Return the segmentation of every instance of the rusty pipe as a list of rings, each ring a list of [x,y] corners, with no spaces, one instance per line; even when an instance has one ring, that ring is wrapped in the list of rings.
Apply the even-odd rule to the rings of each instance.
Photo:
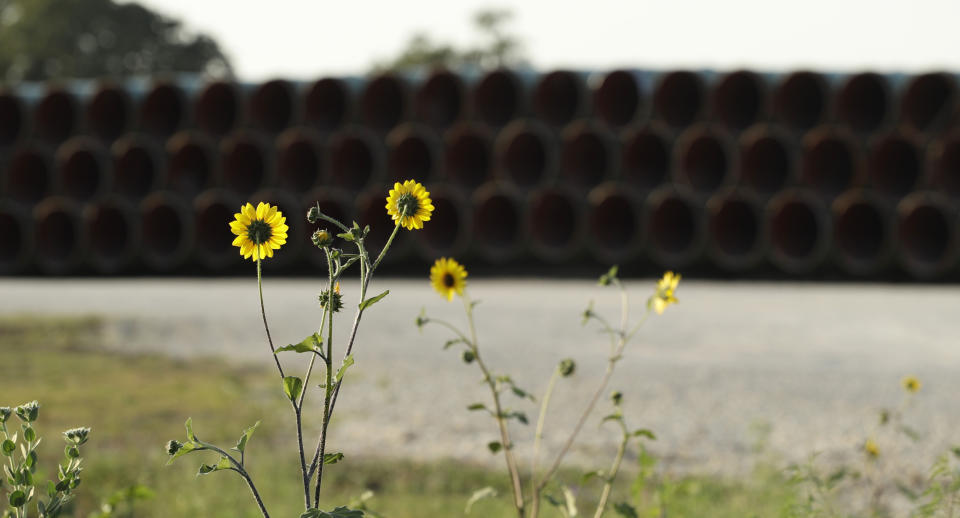
[[[78,112],[77,100],[68,90],[55,86],[50,86],[38,103],[33,108],[32,118],[33,122],[32,127],[34,136],[42,140],[55,144],[67,139],[76,131]]]
[[[911,78],[902,93],[900,99],[900,119],[901,123],[918,132],[930,132],[938,130],[952,122],[957,103],[957,83],[954,77],[942,72],[919,74]]]
[[[462,122],[452,127],[444,135],[444,147],[443,168],[445,181],[454,186],[469,191],[477,188],[493,178],[493,136],[491,131],[479,124]]]
[[[522,230],[523,213],[520,195],[514,190],[495,182],[489,182],[474,190],[471,201],[473,209],[471,246],[481,259],[494,264],[503,264],[519,259],[525,248],[525,241]]]
[[[910,194],[897,204],[896,213],[895,235],[898,261],[902,268],[913,278],[924,280],[940,277],[956,269],[958,253],[957,212],[954,206],[941,194],[928,191],[921,191]]]
[[[74,272],[79,268],[84,252],[84,244],[81,235],[79,207],[73,200],[57,196],[53,196],[44,199],[33,208],[33,221],[35,253],[35,262],[42,272],[46,274],[60,275]]]
[[[90,201],[109,190],[111,171],[106,149],[95,139],[88,137],[81,136],[72,138],[58,148],[55,156],[56,168],[56,173],[54,177],[54,191],[58,193],[80,202]]]
[[[532,81],[530,75],[522,75],[512,70],[500,68],[488,72],[474,85],[470,95],[471,113],[474,119],[496,129],[506,125],[512,120],[525,114],[528,109],[528,102],[527,97]]]
[[[538,122],[530,120],[516,120],[503,129],[497,136],[494,147],[497,166],[496,171],[497,177],[522,189],[533,188],[550,180],[555,173],[557,158],[557,144],[554,136],[545,126]]]
[[[799,183],[808,187],[824,198],[832,198],[852,187],[863,184],[863,160],[857,141],[854,136],[844,129],[827,126],[823,126],[810,131],[802,140],[799,177]]]
[[[672,269],[679,269],[687,267],[699,260],[703,253],[705,239],[702,204],[697,200],[697,196],[685,189],[679,189],[672,186],[664,186],[650,193],[646,198],[643,215],[643,228],[646,235],[645,249],[648,257],[661,267]]]
[[[833,217],[833,261],[846,273],[859,277],[875,275],[889,266],[893,257],[893,236],[894,214],[891,205],[880,196],[868,190],[854,189],[844,193],[836,199],[831,206]]]
[[[568,124],[587,113],[589,106],[585,75],[567,70],[555,70],[539,77],[533,89],[531,102],[534,116],[548,125],[559,128]]]
[[[592,188],[607,180],[612,179],[616,173],[618,151],[614,135],[601,126],[587,121],[577,121],[566,126],[561,133],[560,162],[560,175],[565,182],[578,188]]]
[[[873,138],[870,142],[868,156],[867,178],[869,183],[877,193],[895,202],[917,188],[923,175],[923,161],[920,143],[908,133],[893,131]]]
[[[629,127],[622,131],[620,138],[620,177],[624,183],[641,192],[645,193],[651,191],[664,184],[667,180],[673,165],[673,140],[666,128],[655,123],[636,127]]]
[[[140,229],[139,214],[130,202],[118,197],[107,197],[88,204],[83,207],[81,216],[82,220],[81,234],[86,244],[85,263],[95,271],[102,274],[114,274],[130,270],[136,260],[140,247]]]
[[[742,134],[739,141],[740,154],[739,165],[740,184],[762,197],[770,197],[787,186],[793,181],[795,173],[794,167],[797,143],[777,127],[764,124],[759,124],[752,127]]]
[[[763,206],[758,195],[749,191],[730,188],[717,193],[706,202],[707,234],[706,252],[713,264],[723,271],[733,273],[743,273],[757,268],[763,260],[766,246],[766,238],[764,230]]]
[[[767,257],[774,265],[787,274],[800,275],[810,273],[822,265],[830,250],[831,234],[830,216],[826,206],[819,196],[808,190],[792,188],[781,192],[767,203],[765,214],[767,238],[769,244]]]
[[[12,91],[0,88],[0,150],[11,147],[25,134],[26,116],[24,105],[20,98]]]
[[[127,131],[131,123],[132,115],[131,99],[127,92],[120,85],[104,82],[99,86],[94,94],[86,103],[84,113],[85,126],[91,135],[106,141],[112,141],[118,138]]]
[[[27,141],[14,148],[5,171],[0,178],[0,190],[6,198],[19,203],[32,206],[48,195],[52,188],[53,178],[53,155],[47,147],[37,142]]]
[[[359,89],[357,84],[344,79],[327,77],[319,79],[308,86],[304,94],[303,103],[303,116],[305,123],[324,133],[332,132],[341,128],[353,117]]]
[[[218,169],[220,177],[214,183],[241,196],[248,196],[272,181],[272,160],[269,154],[267,140],[261,134],[247,130],[239,130],[231,133],[221,141],[219,156],[220,164]]]
[[[705,104],[706,88],[700,75],[687,71],[676,71],[663,74],[657,78],[653,96],[653,117],[675,129],[685,128],[701,117]]]
[[[0,235],[4,235],[4,246],[0,247],[0,275],[10,275],[24,272],[31,266],[34,244],[34,238],[33,221],[28,211],[12,202],[0,199]]]
[[[960,198],[960,132],[955,131],[944,135],[933,141],[928,149],[927,162],[927,172],[925,176],[924,183],[932,189],[945,194],[955,199]]]
[[[531,192],[528,197],[524,224],[531,251],[536,258],[549,263],[560,263],[570,260],[583,249],[585,227],[584,222],[585,202],[583,194],[578,195],[567,188],[557,186],[555,187],[542,187]]]
[[[195,131],[185,130],[174,135],[166,142],[167,162],[166,187],[190,198],[211,187],[215,179],[216,165],[216,154],[213,142],[210,138],[203,134]]]
[[[141,201],[138,208],[140,213],[141,259],[150,270],[157,273],[173,271],[185,265],[191,254],[195,241],[195,231],[192,212],[189,205],[178,194],[168,191],[156,191]],[[228,228],[229,219],[222,224]]]
[[[466,85],[460,75],[445,69],[440,68],[432,71],[421,83],[416,86],[413,98],[413,113],[416,120],[437,130],[441,130],[451,126],[464,116],[467,91]]]
[[[416,233],[417,241],[417,250],[421,258],[431,262],[440,257],[455,257],[462,260],[466,258],[465,253],[472,239],[471,231],[472,225],[470,220],[472,213],[466,197],[458,191],[445,186],[440,185],[430,189],[430,196],[435,209],[430,221],[420,232]]]
[[[151,192],[159,188],[165,183],[164,174],[163,152],[154,140],[138,134],[128,134],[115,142],[111,148],[111,152],[113,160],[113,178],[111,183],[113,192],[132,202],[139,202]]]
[[[277,134],[298,121],[302,110],[298,103],[297,93],[291,83],[285,80],[275,79],[263,83],[255,87],[246,101],[246,113],[249,124],[258,130],[272,134]]]
[[[368,129],[360,126],[349,126],[329,137],[328,141],[330,161],[329,180],[332,186],[353,191],[359,191],[369,186],[381,182],[385,177],[385,151],[382,141]]]
[[[244,203],[251,202],[256,206],[258,201],[267,201],[253,198],[243,200],[235,193],[228,190],[215,188],[204,191],[194,198],[192,204],[195,245],[194,253],[200,265],[210,272],[222,272],[242,264],[242,259],[237,248],[231,244],[236,237],[231,231],[229,224]]]
[[[837,121],[856,133],[867,133],[876,131],[891,120],[892,110],[892,93],[887,78],[876,73],[869,72],[852,75],[846,78],[838,88],[834,101],[834,115]]]
[[[140,101],[138,109],[138,126],[140,130],[152,136],[160,138],[166,138],[174,134],[183,127],[187,114],[187,102],[186,95],[177,84],[167,81],[158,81],[150,89],[144,98]]]
[[[610,127],[619,128],[632,123],[644,115],[647,108],[650,85],[649,75],[641,72],[621,69],[612,71],[599,78],[592,97],[593,105],[593,112],[598,119]]]
[[[643,205],[642,198],[632,190],[614,182],[607,182],[592,188],[587,197],[587,246],[592,256],[599,262],[605,264],[622,264],[630,262],[637,258],[643,251],[642,244],[643,240],[642,213]]]
[[[318,132],[308,127],[295,127],[287,130],[277,137],[275,144],[276,166],[275,164],[276,183],[280,188],[299,193],[308,191],[319,184],[327,168],[325,150]]]
[[[197,128],[204,132],[217,137],[228,134],[239,124],[241,115],[241,93],[238,86],[231,82],[223,81],[215,81],[206,85],[194,99],[192,107],[192,117]]]
[[[718,79],[712,88],[711,97],[712,112],[715,119],[727,128],[735,131],[744,129],[765,118],[767,102],[767,89],[762,78],[757,73],[747,70],[739,70],[727,74]]]
[[[698,195],[709,196],[725,185],[732,184],[735,180],[736,169],[735,164],[736,157],[730,136],[726,131],[713,126],[700,124],[687,129],[678,137],[675,150],[676,156],[675,161],[674,180],[677,184],[687,186]]]
[[[415,179],[423,183],[427,182],[437,177],[441,161],[442,148],[438,137],[433,129],[423,125],[411,123],[404,123],[394,128],[386,137],[388,182],[402,182],[409,179]]]
[[[793,131],[805,131],[822,123],[825,118],[830,101],[830,87],[825,77],[821,74],[808,71],[797,71],[783,76],[774,88],[771,101],[771,111],[774,119]]]
[[[383,73],[372,78],[366,83],[359,97],[358,110],[361,123],[371,129],[379,133],[386,133],[407,117],[409,108],[409,85],[401,76],[391,73]]]

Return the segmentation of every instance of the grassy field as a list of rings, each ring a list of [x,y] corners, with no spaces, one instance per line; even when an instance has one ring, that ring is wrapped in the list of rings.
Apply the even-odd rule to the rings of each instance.
[[[0,318],[0,405],[16,405],[36,398],[43,404],[37,428],[45,439],[41,449],[41,479],[46,479],[62,455],[59,431],[76,426],[92,426],[92,439],[84,448],[86,470],[72,516],[88,517],[109,494],[138,483],[153,489],[154,498],[136,504],[132,517],[259,517],[243,481],[230,472],[196,477],[199,462],[213,462],[217,459],[195,453],[166,468],[165,441],[184,438],[183,421],[192,416],[196,433],[204,440],[232,447],[241,431],[258,420],[264,421],[248,446],[248,465],[273,517],[295,517],[303,509],[298,464],[293,451],[291,415],[273,373],[265,367],[230,365],[215,357],[187,362],[156,355],[129,355],[101,349],[101,322],[95,318]],[[366,505],[387,518],[462,516],[466,500],[478,487],[493,486],[501,496],[476,503],[471,514],[493,518],[512,517],[505,477],[500,473],[449,461],[426,464],[413,461],[350,457],[328,468],[329,479],[325,477],[325,506],[346,503],[370,489],[376,494]],[[639,488],[630,475],[622,477],[611,501],[629,501],[648,513],[641,516],[713,517],[777,516],[795,500],[794,492],[784,482],[775,471],[736,481],[694,477],[668,481],[656,479]],[[592,515],[589,505],[598,492],[597,481],[580,488],[578,474],[564,474],[580,495],[582,513]],[[552,508],[544,516],[562,516]],[[636,460],[629,471],[637,473]]]

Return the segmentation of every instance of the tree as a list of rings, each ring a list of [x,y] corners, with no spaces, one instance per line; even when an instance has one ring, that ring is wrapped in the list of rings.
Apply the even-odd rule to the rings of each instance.
[[[180,22],[155,13],[136,3],[118,4],[111,0],[0,0],[0,80],[14,81],[65,78],[91,78],[107,76],[149,75],[164,72],[200,73],[212,76],[232,76],[231,66],[215,41],[204,34],[192,35],[183,30]]]

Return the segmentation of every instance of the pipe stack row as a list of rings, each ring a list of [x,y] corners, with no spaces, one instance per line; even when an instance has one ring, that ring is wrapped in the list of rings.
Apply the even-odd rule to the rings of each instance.
[[[392,227],[384,209],[386,190],[396,181],[415,178],[428,186],[437,211],[422,231],[402,233],[387,266],[396,272],[417,271],[440,255],[456,256],[481,271],[538,273],[548,271],[593,273],[599,265],[617,263],[638,275],[668,268],[714,276],[833,278],[957,278],[960,253],[960,140],[956,76],[944,73],[915,75],[654,71],[621,70],[588,74],[561,70],[543,74],[501,69],[482,73],[433,72],[407,76],[388,73],[368,78],[326,78],[304,84],[278,80],[250,85],[182,78],[24,85],[0,91],[0,274],[151,274],[236,273],[245,271],[227,224],[243,202],[270,201],[288,215],[292,239],[268,266],[297,275],[326,264],[308,242],[312,230],[302,216],[316,201],[331,216],[371,225],[373,248],[384,242]]]

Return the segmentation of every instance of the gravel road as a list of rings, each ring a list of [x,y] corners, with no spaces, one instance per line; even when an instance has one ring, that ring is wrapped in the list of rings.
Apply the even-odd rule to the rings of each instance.
[[[632,426],[651,428],[659,437],[653,447],[671,470],[739,474],[753,466],[753,430],[760,424],[770,425],[769,446],[783,461],[802,460],[817,450],[827,462],[858,459],[858,447],[873,430],[878,409],[902,403],[901,377],[915,373],[925,385],[904,414],[924,439],[918,444],[882,434],[877,437],[888,465],[920,470],[948,445],[960,444],[960,290],[956,287],[893,285],[684,281],[677,292],[681,303],[649,321],[627,350],[610,387],[624,391],[626,416]],[[449,333],[434,325],[419,333],[413,322],[422,307],[431,315],[463,323],[462,305],[439,298],[423,280],[376,279],[372,292],[390,288],[391,294],[366,314],[358,338],[355,363],[342,394],[334,439],[344,451],[424,458],[450,457],[497,464],[482,445],[497,438],[491,423],[479,413],[467,413],[463,407],[486,397],[476,368],[462,363],[458,352],[440,350]],[[219,355],[242,361],[270,362],[261,324],[254,279],[12,280],[0,280],[0,314],[97,314],[109,319],[109,347],[163,352],[174,356]],[[608,344],[594,327],[582,327],[579,319],[588,299],[596,300],[595,310],[615,321],[620,311],[616,292],[585,281],[529,280],[473,280],[470,285],[471,296],[483,302],[476,308],[482,353],[495,371],[512,375],[523,388],[540,393],[558,360],[568,356],[577,359],[577,375],[561,383],[553,400],[545,446],[554,451],[600,377]],[[265,280],[264,294],[274,338],[279,345],[298,341],[315,330],[321,314],[315,298],[322,285],[314,279]],[[574,459],[584,464],[607,463],[617,437],[614,428],[596,426],[609,407],[602,405],[585,429]],[[634,306],[630,316],[638,318],[654,281],[629,281]],[[532,427],[517,426],[515,433],[522,453],[532,440]],[[508,396],[509,404],[536,419],[536,405]],[[344,284],[346,306],[355,307],[356,285]],[[344,334],[353,314],[344,313],[338,331]]]

